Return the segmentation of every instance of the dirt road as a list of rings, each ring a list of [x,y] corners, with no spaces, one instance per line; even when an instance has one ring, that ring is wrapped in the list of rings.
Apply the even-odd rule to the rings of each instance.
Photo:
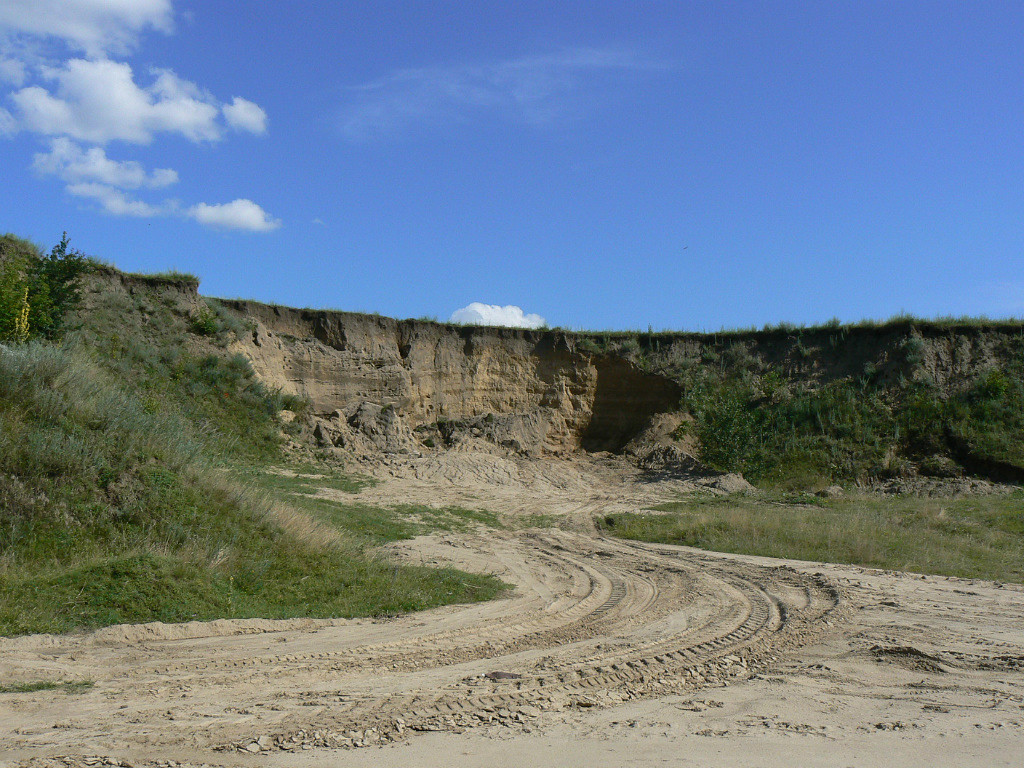
[[[30,637],[0,640],[0,680],[90,679],[96,684],[81,694],[52,691],[0,695],[0,765],[172,765],[505,765],[1020,765],[1024,754],[1024,587],[709,553],[606,539],[587,529],[590,516],[611,504],[636,508],[672,488],[642,483],[608,464],[581,481],[523,480],[510,470],[507,482],[474,485],[463,475],[457,485],[409,466],[366,495],[372,501],[424,498],[465,501],[509,513],[562,515],[566,528],[434,535],[395,546],[393,555],[419,563],[441,563],[494,573],[517,587],[509,598],[383,620],[222,621],[202,624],[114,627],[78,637]]]

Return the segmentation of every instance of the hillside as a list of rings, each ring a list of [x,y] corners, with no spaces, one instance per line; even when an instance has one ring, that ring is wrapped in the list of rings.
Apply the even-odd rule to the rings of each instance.
[[[1024,645],[1020,623],[1024,553],[1019,472],[1020,329],[1008,324],[896,322],[877,326],[722,334],[596,334],[469,327],[204,298],[191,275],[129,275],[95,263],[82,281],[79,308],[52,321],[50,336],[33,332],[32,291],[9,290],[20,339],[0,344],[0,736],[12,765],[212,766],[260,756],[287,765],[323,764],[326,750],[365,748],[367,765],[390,754],[415,762],[430,748],[442,763],[458,750],[430,738],[493,740],[508,758],[507,740],[541,734],[540,763],[559,728],[567,760],[596,721],[604,733],[636,733],[636,750],[661,737],[665,755],[705,750],[709,733],[749,733],[759,746],[774,727],[787,744],[806,731],[821,755],[834,754],[836,739],[896,736],[978,738],[1012,756]]]
[[[64,318],[64,340],[0,346],[0,479],[5,524],[0,532],[0,633],[62,631],[111,623],[239,616],[332,616],[388,613],[495,595],[501,586],[491,578],[391,564],[372,553],[381,543],[454,526],[502,524],[492,513],[458,507],[371,505],[343,498],[404,456],[414,474],[486,483],[517,473],[551,475],[538,458],[621,456],[647,478],[698,478],[736,471],[761,488],[814,492],[831,485],[959,496],[998,489],[1024,476],[1024,343],[1019,323],[897,321],[883,324],[711,334],[593,333],[477,327],[203,298],[194,277],[176,274],[140,276],[95,264],[81,284],[81,307]],[[718,492],[749,487],[729,475],[706,486]],[[587,474],[559,479],[555,474],[544,483],[588,485]],[[317,486],[339,489],[334,501],[310,497]]]
[[[213,618],[380,615],[493,596],[503,588],[495,579],[456,571],[396,565],[373,554],[380,541],[411,536],[415,529],[379,526],[365,534],[337,522],[371,514],[385,522],[396,513],[337,503],[332,524],[297,507],[252,470],[273,465],[286,474],[297,459],[282,454],[281,407],[298,405],[256,380],[246,360],[225,349],[234,331],[212,316],[189,275],[131,276],[98,265],[84,280],[81,308],[66,319],[67,334],[60,343],[40,340],[0,347],[0,634],[60,632],[127,622],[208,620]],[[324,484],[357,489],[361,481],[341,473],[336,462],[320,469]]]

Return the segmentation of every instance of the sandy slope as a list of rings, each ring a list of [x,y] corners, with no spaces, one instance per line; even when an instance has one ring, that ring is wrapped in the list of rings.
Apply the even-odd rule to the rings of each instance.
[[[85,693],[0,694],[0,765],[96,764],[92,756],[111,757],[137,765],[169,760],[190,764],[312,766],[627,765],[1021,765],[1024,757],[1024,587],[727,555],[601,539],[587,523],[594,513],[637,508],[686,485],[682,480],[648,484],[616,461],[548,463],[543,469],[476,455],[442,465],[413,460],[387,467],[388,481],[364,494],[375,501],[453,501],[515,514],[550,514],[565,517],[565,528],[432,536],[393,547],[396,557],[492,572],[517,585],[514,596],[482,605],[448,608],[389,620],[272,622],[259,620],[170,626],[117,627],[78,637],[31,637],[0,641],[0,680],[90,678],[97,684]]]

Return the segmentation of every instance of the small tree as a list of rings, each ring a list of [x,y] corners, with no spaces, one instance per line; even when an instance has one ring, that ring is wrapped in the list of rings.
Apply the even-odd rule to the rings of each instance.
[[[81,295],[79,277],[90,267],[87,258],[78,250],[68,250],[69,240],[65,231],[59,244],[54,247],[48,255],[40,257],[30,270],[29,279],[30,283],[31,307],[29,321],[33,334],[52,339],[59,335],[66,313],[78,305]]]
[[[64,233],[61,242],[45,255],[29,242],[11,235],[0,236],[0,341],[22,342],[31,337],[55,338],[59,335],[66,313],[77,305],[80,299],[79,277],[91,266],[86,257],[78,251],[70,250],[68,236]]]

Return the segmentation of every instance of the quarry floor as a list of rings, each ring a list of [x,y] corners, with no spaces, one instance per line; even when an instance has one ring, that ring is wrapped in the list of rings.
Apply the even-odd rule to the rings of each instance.
[[[78,636],[33,636],[0,640],[0,680],[92,679],[87,691],[0,694],[0,766],[98,765],[211,766],[847,766],[1020,766],[1024,757],[1024,586],[734,555],[608,539],[594,531],[593,516],[644,508],[703,481],[644,481],[623,463],[601,458],[526,463],[486,454],[418,461],[399,459],[376,470],[382,482],[360,494],[367,501],[473,505],[551,527],[440,533],[390,546],[391,555],[405,561],[494,573],[516,587],[506,599],[380,620],[252,620],[112,627]]]

